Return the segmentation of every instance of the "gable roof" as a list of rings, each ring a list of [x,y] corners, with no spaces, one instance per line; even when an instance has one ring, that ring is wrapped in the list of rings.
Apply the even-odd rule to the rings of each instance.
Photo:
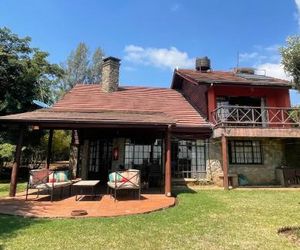
[[[212,127],[192,106],[184,97],[181,93],[174,89],[162,88],[132,87],[119,87],[118,91],[107,93],[103,92],[98,84],[91,85],[83,84],[78,84],[72,89],[65,96],[52,107],[48,109],[0,117],[0,120],[5,121],[17,122],[25,121],[29,122],[39,121],[48,122],[52,121],[61,122],[72,122],[83,123],[92,122],[96,123],[133,124],[162,124],[160,125],[171,124],[176,125],[176,127]]]
[[[286,87],[290,88],[294,85],[288,81],[272,77],[261,75],[244,74],[236,73],[228,71],[217,71],[203,72],[195,70],[187,69],[178,69],[180,70],[175,70],[174,75],[173,83],[172,84],[172,88],[178,88],[179,82],[178,84],[176,80],[176,76],[179,76],[187,80],[196,84],[203,83],[212,84],[227,84],[248,85],[263,86],[282,87]]]

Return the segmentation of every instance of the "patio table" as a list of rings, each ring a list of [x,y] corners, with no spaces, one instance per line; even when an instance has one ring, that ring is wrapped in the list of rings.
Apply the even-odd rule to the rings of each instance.
[[[82,180],[73,184],[72,186],[78,188],[80,191],[80,196],[81,197],[77,198],[78,194],[76,191],[75,200],[77,201],[82,198],[83,194],[83,190],[86,188],[91,188],[92,194],[95,198],[96,195],[95,190],[95,186],[99,184],[101,182],[98,180]]]

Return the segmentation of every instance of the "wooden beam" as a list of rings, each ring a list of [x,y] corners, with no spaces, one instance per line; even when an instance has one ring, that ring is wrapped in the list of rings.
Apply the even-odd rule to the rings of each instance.
[[[89,152],[89,140],[85,139],[84,142],[83,147],[82,158],[81,173],[81,177],[83,180],[87,180],[88,178],[88,168]]]
[[[47,149],[47,155],[46,168],[49,169],[51,161],[52,151],[52,147],[53,133],[53,129],[50,129],[49,132],[48,144]]]
[[[16,194],[17,187],[18,171],[20,166],[21,154],[21,150],[22,148],[24,131],[23,128],[20,128],[18,141],[16,147],[15,156],[12,169],[11,178],[9,195],[10,197],[14,197]]]
[[[165,149],[166,153],[165,164],[165,195],[167,196],[171,196],[171,127],[169,126],[166,132],[165,141]]]
[[[228,172],[228,163],[227,144],[227,140],[225,136],[226,135],[222,135],[222,140],[221,138],[222,146],[222,152],[223,170],[223,185],[225,190],[227,190],[229,189]]]

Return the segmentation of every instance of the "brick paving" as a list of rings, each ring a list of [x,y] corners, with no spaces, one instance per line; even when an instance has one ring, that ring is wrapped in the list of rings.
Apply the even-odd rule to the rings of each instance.
[[[75,201],[75,196],[55,200],[51,203],[48,195],[40,195],[38,199],[35,195],[29,195],[27,202],[25,199],[25,193],[20,193],[14,198],[5,197],[0,199],[0,213],[3,214],[16,215],[28,217],[55,218],[72,218],[71,214],[73,210],[87,210],[87,215],[77,217],[111,217],[147,213],[171,207],[175,205],[175,197],[167,197],[162,194],[142,194],[140,201],[132,197],[123,196],[118,200],[116,201],[108,195],[101,195],[96,197],[84,196],[80,201]]]

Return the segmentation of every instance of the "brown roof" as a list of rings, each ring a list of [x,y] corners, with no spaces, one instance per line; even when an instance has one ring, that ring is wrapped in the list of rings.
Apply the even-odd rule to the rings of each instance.
[[[99,85],[94,85],[78,84],[50,109],[43,110],[1,117],[0,120],[13,121],[56,121],[69,121],[81,123],[93,122],[104,123],[131,124],[135,123],[142,124],[176,124],[177,127],[210,127],[209,123],[199,114],[183,96],[181,93],[173,89],[161,88],[133,87],[120,87],[118,91],[110,93],[104,93]]]
[[[101,124],[134,124],[143,125],[147,124],[158,125],[166,125],[175,123],[172,119],[168,118],[165,114],[157,112],[147,112],[143,113],[135,112],[126,112],[100,111],[86,111],[82,112],[78,111],[56,111],[53,109],[42,109],[36,111],[10,115],[2,117],[0,119],[8,120],[12,122],[39,123],[46,123],[57,124],[66,123]]]
[[[186,79],[196,83],[205,83],[212,84],[210,83],[219,84],[233,84],[246,85],[269,86],[287,87],[291,88],[292,84],[288,81],[276,78],[261,75],[241,74],[237,74],[233,72],[227,71],[217,71],[203,72],[195,70],[185,69],[180,69],[175,71],[175,75],[176,74]]]

